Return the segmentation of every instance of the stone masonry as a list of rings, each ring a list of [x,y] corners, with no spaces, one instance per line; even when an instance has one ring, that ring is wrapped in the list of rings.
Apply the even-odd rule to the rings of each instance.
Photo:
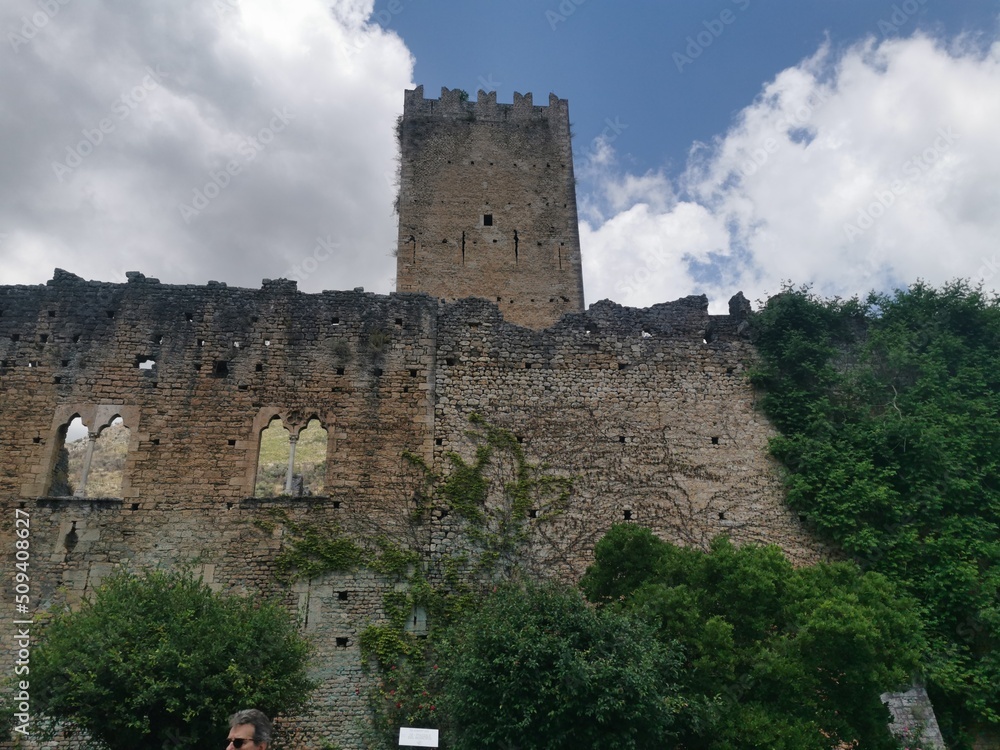
[[[422,85],[404,95],[404,113],[398,126],[401,153],[397,261],[397,291],[423,291],[451,302],[472,295],[495,302],[509,322],[540,329],[555,323],[566,312],[582,312],[584,297],[567,101],[550,94],[548,106],[533,106],[532,95],[514,93],[514,104],[497,104],[496,93],[479,91],[476,103],[465,100],[463,91],[442,89],[440,100],[425,100]]]
[[[758,413],[744,372],[751,354],[740,304],[733,315],[708,316],[705,297],[691,297],[639,311],[604,301],[541,332],[507,323],[494,303],[473,299],[447,304],[424,294],[298,293],[293,282],[265,281],[261,289],[235,289],[212,281],[208,286],[168,286],[133,272],[126,284],[99,283],[59,271],[47,285],[0,287],[0,492],[5,513],[0,543],[12,562],[15,508],[31,514],[31,611],[80,602],[116,565],[167,566],[190,562],[220,591],[277,592],[304,617],[306,632],[314,638],[320,705],[336,708],[302,720],[310,735],[358,747],[368,677],[362,671],[356,637],[366,624],[380,617],[381,592],[392,583],[360,570],[283,588],[275,581],[273,560],[282,543],[282,526],[266,532],[253,522],[269,519],[268,509],[283,507],[293,519],[336,520],[347,527],[406,518],[409,496],[403,487],[403,451],[419,453],[437,472],[446,469],[446,451],[472,456],[468,417],[474,412],[517,433],[530,457],[576,479],[568,510],[551,524],[539,524],[534,556],[549,575],[577,577],[591,558],[594,543],[617,521],[643,523],[669,540],[701,546],[720,532],[741,541],[776,542],[801,564],[824,557],[825,552],[783,503],[778,470],[765,451],[772,429]],[[329,433],[326,488],[311,497],[267,499],[252,497],[259,434],[274,415],[296,430],[316,416]],[[77,414],[95,432],[120,414],[131,433],[122,498],[79,498],[51,495],[53,470],[67,424]],[[435,516],[428,544],[448,544],[449,521]],[[12,597],[6,596],[0,613],[15,620]],[[4,650],[2,669],[11,670],[12,651]]]
[[[597,541],[616,522],[642,523],[667,540],[702,548],[719,533],[741,542],[776,543],[799,565],[830,556],[784,503],[779,470],[766,451],[774,430],[757,410],[745,370],[755,355],[747,337],[749,303],[738,293],[727,315],[709,315],[705,296],[631,310],[605,300],[584,311],[567,103],[552,96],[547,107],[535,107],[529,93],[504,106],[482,91],[473,105],[457,89],[427,101],[420,87],[407,93],[400,126],[401,176],[397,293],[384,296],[357,290],[303,294],[287,280],[264,280],[261,289],[166,285],[133,271],[125,284],[86,281],[61,269],[44,285],[0,287],[0,545],[13,572],[17,514],[30,518],[30,607],[19,613],[9,593],[0,599],[0,615],[9,621],[80,603],[114,569],[192,565],[216,591],[276,594],[298,613],[316,649],[311,669],[319,682],[316,711],[296,719],[306,748],[326,741],[360,748],[371,676],[362,667],[357,637],[368,624],[384,617],[380,603],[397,582],[360,569],[285,586],[276,579],[275,557],[287,540],[271,513],[280,509],[293,521],[337,524],[348,530],[406,528],[412,509],[408,451],[439,473],[448,471],[451,451],[471,460],[470,418],[475,414],[516,434],[529,459],[574,480],[567,509],[553,519],[539,513],[527,555],[537,574],[574,580],[586,569]],[[304,497],[254,498],[260,434],[277,417],[293,435],[317,418],[328,434],[325,486]],[[79,416],[94,441],[116,417],[130,430],[121,497],[72,497],[60,475],[60,459],[69,423]],[[437,508],[417,542],[429,558],[462,543],[451,518]],[[12,675],[16,651],[0,651],[0,671]]]

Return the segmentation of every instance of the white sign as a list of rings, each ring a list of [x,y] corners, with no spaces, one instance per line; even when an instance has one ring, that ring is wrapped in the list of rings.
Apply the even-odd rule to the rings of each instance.
[[[399,735],[399,746],[439,748],[438,737],[439,733],[437,729],[430,729],[401,727]]]

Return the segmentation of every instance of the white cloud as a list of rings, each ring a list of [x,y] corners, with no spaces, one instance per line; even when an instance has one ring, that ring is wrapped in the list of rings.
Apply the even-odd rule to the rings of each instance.
[[[375,0],[289,0],[194,0],[166,3],[69,2],[42,25],[26,27],[41,6],[29,0],[15,0],[0,15],[0,26],[7,35],[0,92],[5,102],[19,102],[0,118],[4,162],[0,185],[0,284],[43,282],[57,265],[89,278],[123,281],[125,270],[138,270],[167,282],[203,283],[211,277],[237,285],[258,286],[262,277],[281,277],[305,262],[300,289],[365,287],[388,292],[394,273],[395,218],[392,212],[396,149],[393,126],[412,76],[413,60],[399,37],[370,21]]]
[[[1000,224],[1000,45],[981,50],[965,38],[945,44],[922,35],[907,39],[862,43],[836,57],[826,46],[798,66],[781,72],[737,118],[730,130],[714,142],[693,147],[687,169],[674,185],[649,175],[636,177],[615,172],[613,154],[601,153],[602,185],[582,202],[582,236],[588,300],[611,297],[627,304],[648,304],[693,293],[708,293],[714,311],[724,311],[726,299],[741,288],[751,300],[778,291],[782,280],[812,284],[819,293],[849,295],[904,285],[921,278],[936,284],[961,276],[1000,289],[1000,270],[994,270]]]

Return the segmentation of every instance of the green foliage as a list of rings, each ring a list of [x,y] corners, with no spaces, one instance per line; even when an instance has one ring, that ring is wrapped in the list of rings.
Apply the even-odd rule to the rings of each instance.
[[[380,351],[388,346],[391,342],[391,334],[384,330],[380,329],[369,330],[366,342],[368,347],[374,352]]]
[[[248,598],[216,595],[203,583],[187,574],[152,572],[144,576],[118,574],[108,579],[78,611],[54,615],[32,657],[31,674],[33,708],[51,723],[67,721],[110,749],[160,746],[182,748],[209,746],[218,738],[229,714],[240,708],[255,706],[272,716],[302,709],[313,686],[306,676],[309,645],[298,635],[295,622],[281,606]]]
[[[475,573],[485,581],[493,577],[510,578],[518,568],[520,555],[531,533],[530,517],[551,518],[564,510],[572,488],[571,479],[547,473],[548,467],[529,463],[515,434],[487,423],[481,416],[473,414],[470,418],[473,428],[468,434],[478,443],[474,461],[469,463],[456,453],[447,454],[452,470],[444,479],[435,479],[435,495],[442,506],[465,522],[459,532],[469,541],[476,554]]]
[[[890,296],[873,294],[863,302],[821,301],[804,290],[785,290],[753,318],[761,363],[754,380],[763,390],[762,405],[783,433],[770,446],[786,468],[789,503],[861,563],[900,582],[921,601],[932,652],[926,664],[928,688],[951,746],[968,747],[971,734],[986,726],[1000,727],[1000,599],[1000,321],[1000,304],[961,282],[937,290],[920,284]]]
[[[600,611],[588,606],[577,593],[549,586],[507,584],[502,585],[449,633],[440,650],[443,691],[441,699],[449,718],[450,747],[457,749],[586,750],[667,747],[677,703],[675,699],[678,657],[638,621],[610,610]]]
[[[378,747],[395,747],[397,730],[402,722],[438,726],[437,700],[440,683],[434,662],[440,634],[477,611],[483,594],[498,581],[518,576],[522,555],[533,525],[554,517],[563,509],[571,491],[571,480],[547,473],[546,467],[529,463],[515,435],[473,415],[469,435],[477,445],[474,461],[467,462],[456,454],[448,454],[451,470],[444,478],[435,474],[418,455],[406,453],[403,458],[418,475],[413,510],[409,519],[411,529],[423,525],[432,509],[442,509],[456,524],[464,551],[454,554],[440,553],[428,558],[417,537],[374,531],[359,544],[350,538],[338,526],[293,522],[282,512],[271,514],[289,532],[277,560],[278,577],[285,581],[365,567],[404,585],[383,597],[383,618],[364,627],[359,638],[364,665],[377,667],[382,679],[369,697],[373,718],[372,745]],[[426,639],[406,630],[409,618],[418,610],[425,612],[431,629]]]
[[[310,579],[327,572],[342,572],[354,569],[369,562],[370,556],[366,550],[358,545],[346,535],[336,523],[319,524],[295,522],[282,510],[275,510],[270,514],[273,521],[259,521],[255,524],[264,531],[270,533],[276,523],[281,523],[288,530],[289,540],[281,549],[275,559],[276,578],[285,583],[297,580]]]
[[[836,747],[842,742],[868,748],[895,748],[887,729],[888,717],[879,694],[908,681],[923,648],[916,602],[900,594],[883,575],[861,572],[853,563],[823,564],[795,570],[776,546],[736,548],[723,536],[714,540],[709,552],[677,547],[657,539],[650,531],[629,524],[616,526],[596,545],[595,561],[580,584],[588,598],[608,609],[631,613],[655,627],[655,641],[680,645],[686,660],[678,681],[684,709],[677,715],[678,745],[693,750],[739,750],[765,747],[804,750]]]

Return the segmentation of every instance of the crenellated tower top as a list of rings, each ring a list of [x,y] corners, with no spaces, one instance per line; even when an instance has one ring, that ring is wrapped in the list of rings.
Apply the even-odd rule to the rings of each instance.
[[[425,292],[449,300],[476,296],[494,302],[509,321],[539,329],[554,324],[564,313],[583,311],[582,273],[567,101],[550,93],[548,106],[534,106],[532,95],[515,93],[512,104],[497,103],[496,92],[479,91],[474,103],[459,89],[442,89],[440,99],[425,99],[422,85],[404,94],[404,111],[399,128],[401,159],[397,261],[397,291]]]
[[[522,94],[514,92],[512,104],[497,103],[497,91],[487,92],[479,89],[476,102],[471,101],[463,90],[443,88],[439,99],[425,99],[423,85],[404,92],[404,116],[431,116],[445,118],[467,118],[471,116],[478,120],[497,121],[543,119],[568,120],[568,101],[550,93],[548,106],[534,106],[532,93]]]

